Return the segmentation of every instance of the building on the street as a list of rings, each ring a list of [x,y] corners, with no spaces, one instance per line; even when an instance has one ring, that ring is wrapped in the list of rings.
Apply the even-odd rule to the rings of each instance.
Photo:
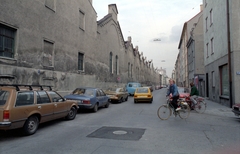
[[[179,53],[177,61],[179,66],[176,66],[180,69],[176,70],[180,72],[176,73],[179,75],[178,84],[178,86],[187,87],[189,87],[188,66],[188,51],[187,44],[189,40],[191,31],[192,31],[192,28],[194,28],[196,23],[198,22],[200,17],[201,17],[202,13],[202,4],[200,7],[200,12],[192,18],[191,19],[184,23],[178,47]]]
[[[204,61],[205,65],[206,87],[206,96],[210,99],[230,107],[235,103],[239,103],[240,95],[236,92],[240,91],[240,44],[239,46],[240,38],[240,33],[239,29],[240,21],[240,11],[239,9],[240,1],[236,1],[224,0],[213,1],[203,0],[204,9],[203,12],[204,38]]]
[[[205,83],[204,76],[205,72],[204,61],[204,54],[203,35],[203,16],[201,12],[201,16],[200,16],[198,21],[194,25],[190,33],[190,35],[189,39],[187,43],[187,49],[188,73],[188,79],[189,83],[193,82],[199,91],[199,95],[201,96],[205,96]]]
[[[153,62],[149,60],[140,52],[138,47],[133,45],[130,37],[125,41],[117,18],[118,14],[118,10],[116,5],[112,4],[108,6],[108,14],[97,22],[97,14],[92,4],[92,0],[75,0],[67,1],[45,0],[46,1],[30,0],[19,1],[11,0],[4,0],[0,6],[1,13],[0,16],[0,83],[36,84],[51,85],[57,90],[68,91],[73,89],[77,86],[94,86],[104,88],[111,86],[123,86],[129,81],[136,81],[144,83],[147,81],[154,84],[159,83],[159,74],[154,68]]]

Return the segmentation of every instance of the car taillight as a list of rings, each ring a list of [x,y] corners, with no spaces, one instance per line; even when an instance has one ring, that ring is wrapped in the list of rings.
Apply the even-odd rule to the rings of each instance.
[[[9,121],[9,119],[10,115],[9,110],[4,110],[3,113],[3,121]]]
[[[83,104],[90,104],[90,100],[83,100]]]
[[[148,97],[151,97],[151,95],[148,95]]]

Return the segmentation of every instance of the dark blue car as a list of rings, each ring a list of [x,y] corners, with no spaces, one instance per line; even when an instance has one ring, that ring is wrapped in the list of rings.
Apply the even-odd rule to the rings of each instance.
[[[76,88],[70,95],[63,96],[68,100],[74,100],[78,102],[79,109],[80,108],[92,109],[95,112],[97,112],[99,107],[104,107],[108,108],[109,106],[109,97],[104,93],[102,89],[97,88],[81,87],[80,88]]]

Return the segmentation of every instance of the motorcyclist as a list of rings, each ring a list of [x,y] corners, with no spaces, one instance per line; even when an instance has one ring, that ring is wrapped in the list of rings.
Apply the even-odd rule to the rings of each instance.
[[[170,79],[169,82],[169,89],[167,93],[167,95],[168,97],[171,93],[172,97],[171,96],[172,99],[171,104],[172,104],[176,112],[177,111],[178,111],[182,108],[178,106],[177,101],[179,98],[179,94],[178,89],[174,81],[175,80]]]

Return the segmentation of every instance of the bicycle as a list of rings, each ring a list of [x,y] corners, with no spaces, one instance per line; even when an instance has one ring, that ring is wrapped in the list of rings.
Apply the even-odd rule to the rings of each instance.
[[[172,114],[172,112],[175,116],[176,118],[177,114],[181,119],[185,119],[188,118],[188,117],[190,113],[190,109],[189,105],[184,101],[186,100],[181,98],[179,99],[178,100],[178,104],[181,108],[181,110],[177,111],[176,112],[172,104],[170,102],[172,101],[169,99],[167,99],[167,103],[162,105],[159,107],[157,112],[158,116],[161,120],[167,120]]]
[[[196,112],[200,113],[204,113],[206,109],[206,102],[204,102],[204,98],[198,96],[198,97],[195,98],[195,99],[197,103],[198,104],[194,104],[190,99],[191,98],[187,99],[186,103],[187,102],[189,106],[193,106],[191,108],[195,110]]]

